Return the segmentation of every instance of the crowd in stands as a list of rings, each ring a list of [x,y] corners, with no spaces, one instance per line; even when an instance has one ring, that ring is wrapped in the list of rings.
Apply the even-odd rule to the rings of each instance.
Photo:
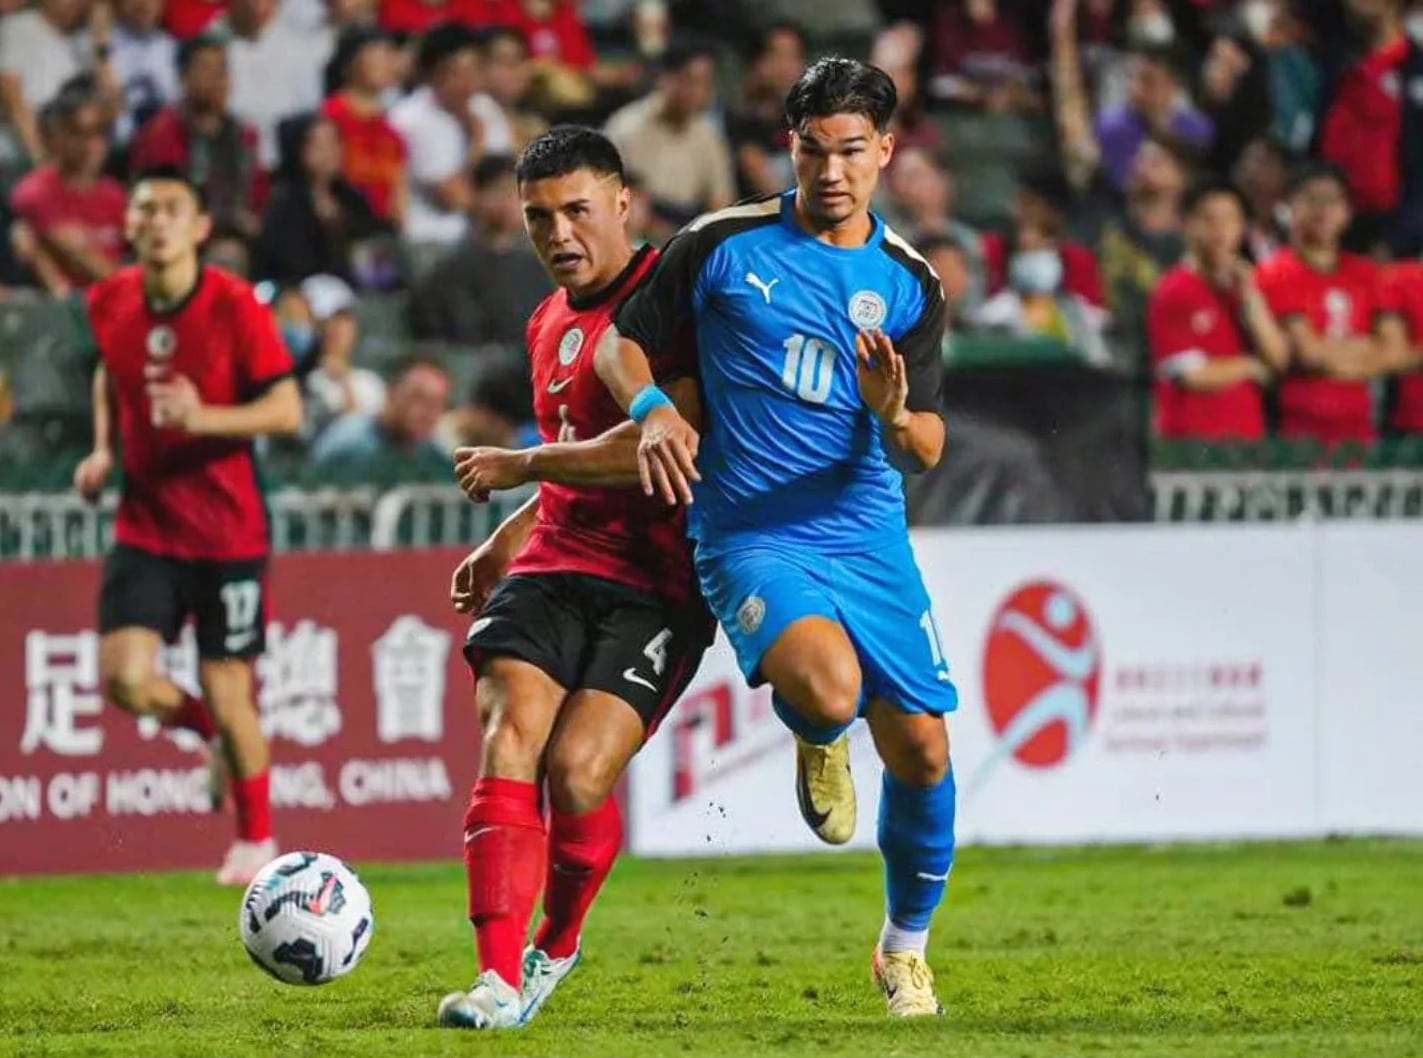
[[[935,266],[951,308],[950,362],[963,335],[1052,344],[1080,363],[1139,381],[1152,395],[1154,429],[1165,438],[1251,439],[1273,434],[1332,441],[1423,429],[1423,2],[1380,0],[40,0],[0,0],[0,298],[70,298],[123,263],[124,180],[147,167],[181,166],[204,191],[216,223],[207,259],[259,283],[298,362],[309,405],[301,457],[323,466],[388,450],[438,460],[456,443],[526,443],[530,393],[522,356],[523,322],[550,286],[525,241],[512,161],[523,144],[550,124],[571,120],[602,126],[623,152],[634,188],[634,239],[659,244],[700,212],[789,187],[792,172],[781,101],[810,58],[830,50],[870,59],[892,74],[900,94],[895,157],[882,185],[880,211]],[[359,362],[361,304],[398,291],[413,353],[380,375]],[[0,377],[0,424],[22,406]]]

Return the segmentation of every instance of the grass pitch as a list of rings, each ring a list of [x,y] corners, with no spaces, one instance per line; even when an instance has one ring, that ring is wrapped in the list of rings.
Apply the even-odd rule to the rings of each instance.
[[[1423,1054],[1423,842],[1349,841],[1305,844],[1032,851],[963,850],[930,953],[949,1012],[945,1019],[891,1024],[868,981],[867,961],[881,909],[877,862],[867,855],[620,863],[585,933],[586,961],[531,1027],[494,1037],[432,1028],[437,999],[473,977],[458,866],[358,867],[373,892],[378,928],[365,963],[349,978],[317,990],[281,986],[249,964],[237,941],[237,895],[193,874],[0,881],[0,1055],[34,1058],[81,1055],[175,1058],[503,1056],[789,1055],[1058,1058],[1113,1055],[1398,1058]]]

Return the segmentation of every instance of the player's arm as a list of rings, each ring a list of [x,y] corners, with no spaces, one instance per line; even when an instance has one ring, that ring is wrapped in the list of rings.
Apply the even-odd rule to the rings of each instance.
[[[503,576],[513,558],[521,551],[537,522],[539,498],[536,493],[502,522],[488,538],[471,552],[457,567],[452,576],[451,601],[457,612],[468,613],[482,609],[492,589]]]
[[[91,388],[94,441],[92,450],[76,468],[74,478],[75,488],[86,501],[93,503],[99,498],[114,461],[114,448],[112,431],[114,419],[111,406],[111,391],[105,366],[101,361],[95,369]]]
[[[270,380],[256,397],[244,403],[233,405],[205,404],[191,380],[181,375],[151,375],[147,387],[156,425],[181,429],[193,435],[243,439],[282,434],[296,434],[301,427],[302,411],[300,392],[296,380],[289,375]]]
[[[626,421],[594,438],[581,441],[559,441],[521,450],[486,447],[458,449],[455,454],[456,477],[463,491],[478,502],[485,500],[490,492],[518,487],[529,482],[544,482],[574,486],[631,487],[640,482],[637,454],[642,429],[635,422]],[[688,378],[667,383],[666,388],[680,414],[691,424],[700,421],[699,401],[695,383]]]
[[[1162,381],[1191,391],[1210,392],[1228,388],[1242,382],[1266,383],[1272,375],[1270,367],[1262,357],[1253,356],[1242,350],[1238,355],[1212,357],[1199,347],[1198,338],[1191,322],[1197,312],[1209,309],[1206,304],[1178,287],[1164,286],[1154,293],[1148,304],[1146,329],[1156,377]],[[1283,345],[1284,339],[1276,327],[1273,333]],[[1247,307],[1243,310],[1247,318],[1251,310]]]
[[[1373,334],[1367,339],[1352,340],[1348,348],[1340,352],[1331,364],[1330,375],[1336,378],[1365,381],[1384,375],[1414,370],[1423,365],[1423,358],[1411,347],[1405,322],[1396,312],[1381,313],[1376,322]]]
[[[857,370],[862,401],[879,418],[888,456],[901,471],[915,473],[938,465],[946,438],[941,403],[944,377],[942,347],[948,314],[941,284],[929,271],[921,284],[924,302],[917,321],[895,341],[881,330],[860,332],[856,339]]]
[[[1267,299],[1256,283],[1253,267],[1242,259],[1237,266],[1241,304],[1241,317],[1255,352],[1266,368],[1264,381],[1271,374],[1282,373],[1288,369],[1290,356],[1288,340]]]

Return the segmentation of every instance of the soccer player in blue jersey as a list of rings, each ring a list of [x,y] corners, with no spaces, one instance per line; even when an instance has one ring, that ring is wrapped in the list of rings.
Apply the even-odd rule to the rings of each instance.
[[[869,209],[879,174],[892,158],[895,88],[885,72],[857,61],[829,57],[809,67],[786,102],[796,179],[794,190],[703,216],[678,234],[647,281],[624,304],[597,351],[598,374],[641,429],[640,460],[645,490],[688,503],[698,576],[751,684],[771,683],[777,712],[797,738],[797,796],[808,825],[827,843],[844,843],[854,831],[855,813],[846,731],[857,717],[865,716],[884,767],[878,841],[885,865],[887,914],[873,957],[873,972],[894,1016],[940,1013],[924,951],[931,918],[943,895],[953,859],[955,794],[945,717],[958,704],[928,598],[909,543],[900,471],[937,464],[946,438],[940,408],[945,303],[939,280],[927,263]],[[695,327],[706,434],[701,438],[656,384],[646,354],[667,347],[688,320]]]

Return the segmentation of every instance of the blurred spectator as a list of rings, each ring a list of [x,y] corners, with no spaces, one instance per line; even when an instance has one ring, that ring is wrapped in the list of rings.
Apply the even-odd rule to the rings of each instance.
[[[936,237],[949,237],[965,257],[969,268],[969,301],[974,304],[981,302],[987,290],[987,273],[981,236],[971,227],[953,217],[953,189],[950,176],[927,151],[920,148],[897,149],[887,173],[887,183],[898,224],[907,239],[922,250],[925,240]]]
[[[233,228],[249,238],[257,233],[268,187],[258,159],[258,134],[254,127],[237,119],[228,109],[230,82],[226,46],[220,37],[200,36],[184,41],[178,49],[177,62],[182,94],[177,103],[163,108],[138,131],[129,150],[129,164],[132,171],[168,166],[182,170],[205,195],[216,226]]]
[[[470,27],[504,23],[511,21],[512,0],[377,0],[377,21],[382,30],[402,38],[418,36],[441,24],[460,24]]]
[[[431,469],[448,468],[447,452],[435,441],[435,431],[448,405],[450,380],[438,361],[412,357],[402,364],[390,383],[384,403],[378,413],[351,411],[332,422],[314,441],[310,454],[315,465],[329,469],[359,468],[363,464],[392,459],[410,461]]]
[[[547,122],[527,106],[534,75],[534,65],[523,35],[510,27],[494,26],[480,32],[479,49],[482,55],[487,95],[497,105],[512,133],[512,152],[516,153],[547,128]]]
[[[1284,336],[1255,283],[1253,269],[1242,255],[1246,207],[1238,192],[1226,183],[1210,182],[1193,189],[1185,203],[1187,254],[1184,260],[1165,274],[1151,295],[1147,318],[1151,359],[1155,377],[1155,428],[1160,437],[1205,440],[1261,438],[1266,431],[1262,388],[1288,360]]]
[[[1339,167],[1346,177],[1355,215],[1347,241],[1349,247],[1366,253],[1390,241],[1389,223],[1402,198],[1400,145],[1403,128],[1404,96],[1399,87],[1411,46],[1402,28],[1402,0],[1347,0],[1348,10],[1364,28],[1369,51],[1344,73],[1322,122],[1319,143],[1320,158]],[[1404,250],[1417,253],[1416,246]]]
[[[462,26],[447,24],[434,27],[421,40],[418,57],[421,86],[392,109],[389,120],[405,140],[409,167],[410,197],[402,231],[406,240],[413,245],[443,248],[458,242],[466,228],[471,193],[467,173],[484,153],[511,153],[513,136],[496,103],[480,92],[482,69],[474,34]]]
[[[1038,97],[1029,82],[1033,64],[1021,11],[1009,0],[940,0],[932,16],[930,54],[930,93],[934,98],[995,113],[1033,108]]]
[[[779,192],[793,185],[793,175],[789,149],[789,132],[785,117],[785,98],[805,68],[807,41],[801,28],[791,23],[774,23],[758,32],[748,57],[741,106],[727,116],[727,133],[736,158],[739,193],[746,197]]]
[[[347,414],[374,416],[385,406],[386,385],[379,375],[368,369],[353,366],[352,361],[359,339],[355,294],[345,282],[335,276],[317,275],[304,280],[299,287],[287,290],[278,298],[277,315],[284,339],[303,377],[305,411],[303,433],[308,439],[321,435],[328,425]]]
[[[1423,262],[1413,260],[1389,265],[1384,272],[1385,301],[1399,312],[1406,334],[1405,346],[1397,368],[1404,373],[1398,379],[1389,423],[1391,430],[1398,433],[1423,434]]]
[[[232,0],[226,15],[213,25],[229,36],[228,56],[231,72],[231,107],[236,116],[255,127],[259,135],[259,159],[263,168],[271,170],[280,162],[276,127],[286,118],[318,109],[322,99],[322,72],[332,47],[329,35],[303,32],[276,18],[279,0]]]
[[[472,175],[473,190],[470,231],[462,244],[438,264],[417,285],[411,301],[411,324],[416,338],[443,341],[473,347],[495,342],[522,347],[528,317],[552,287],[524,233],[521,202],[512,156],[490,155],[480,160]]]
[[[1150,137],[1142,142],[1127,177],[1125,212],[1104,225],[1099,240],[1097,257],[1106,293],[1106,306],[1110,316],[1114,358],[1119,365],[1135,372],[1145,368],[1148,354],[1145,318],[1147,301],[1163,272],[1178,262],[1184,249],[1181,221],[1181,204],[1189,176],[1185,159],[1169,144]]]
[[[523,448],[538,444],[539,436],[534,422],[532,385],[527,362],[523,357],[496,359],[482,364],[470,388],[464,403],[444,417],[438,431],[439,441],[444,450],[451,453],[458,447],[491,446],[509,448]]]
[[[882,23],[882,17],[875,0],[757,0],[750,6],[758,20],[794,22],[804,28],[818,50],[843,52],[854,55],[863,55]],[[717,20],[722,14],[717,5],[708,5],[708,29],[717,28],[725,23]]]
[[[1269,71],[1259,48],[1241,28],[1230,33],[1219,33],[1211,42],[1200,72],[1199,89],[1203,107],[1215,130],[1208,161],[1215,172],[1228,172],[1250,141],[1268,132],[1272,123]]]
[[[53,99],[65,83],[90,67],[94,58],[85,23],[89,10],[89,0],[39,0],[35,7],[18,11],[0,18],[0,98],[9,121],[32,160],[42,161],[44,148],[36,117],[38,110]]]
[[[171,35],[181,41],[201,34],[228,13],[229,0],[164,0],[164,26]]]
[[[577,4],[571,0],[510,0],[508,13],[502,18],[523,33],[535,62],[543,67],[559,66],[582,72],[590,72],[597,60],[591,39],[581,19]]]
[[[1289,160],[1277,140],[1262,137],[1246,146],[1231,175],[1247,206],[1246,253],[1253,262],[1259,263],[1275,253],[1282,245],[1285,237],[1282,222],[1285,189],[1288,176]]]
[[[404,216],[407,193],[405,142],[386,117],[387,96],[397,86],[395,49],[387,36],[373,27],[348,30],[340,39],[328,72],[328,80],[339,86],[324,102],[320,112],[338,127],[343,147],[343,170],[346,181],[364,195],[376,216],[398,226]]]
[[[948,330],[944,336],[947,342],[955,331],[961,329],[978,310],[982,302],[981,285],[975,288],[974,257],[953,235],[930,235],[918,243],[917,248],[938,275],[944,293],[949,314]]]
[[[1104,312],[1084,298],[1065,289],[1062,258],[1054,241],[1048,234],[1034,227],[1020,227],[1014,252],[1008,263],[1008,287],[989,299],[971,319],[975,328],[1022,338],[1050,339],[1063,343],[1090,364],[1101,366],[1108,362],[1108,354],[1102,338]]]
[[[868,61],[886,71],[895,85],[898,103],[889,128],[895,137],[896,149],[918,147],[937,152],[942,148],[942,135],[929,114],[919,75],[923,42],[923,32],[914,23],[902,22],[887,28],[876,37]]]
[[[1307,31],[1295,13],[1292,0],[1243,0],[1238,9],[1241,21],[1253,41],[1263,50],[1268,71],[1271,114],[1270,134],[1290,151],[1299,154],[1307,150],[1314,139],[1322,97],[1322,77],[1317,64],[1306,43]]]
[[[1031,229],[1045,236],[1061,260],[1063,276],[1062,289],[1100,307],[1104,302],[1101,279],[1096,257],[1090,249],[1066,237],[1064,230],[1066,214],[1073,204],[1072,192],[1063,174],[1055,169],[1035,169],[1023,174],[1017,190],[1013,230],[1006,234],[988,233],[981,238],[989,295],[998,293],[1008,283],[1008,259],[1018,245],[1017,231]]]
[[[625,173],[625,185],[629,192],[629,208],[625,225],[630,242],[634,249],[638,249],[654,240],[659,234],[651,199],[647,191],[645,183],[638,174],[630,171]]]
[[[124,252],[124,217],[126,197],[123,187],[102,172],[108,149],[108,131],[101,106],[93,95],[79,90],[65,90],[41,110],[41,126],[50,162],[33,170],[16,185],[11,194],[11,205],[18,223],[23,226],[21,257],[49,292],[61,296],[105,277],[121,263]]]
[[[363,196],[341,176],[341,146],[339,130],[328,118],[310,117],[291,120],[283,125],[283,165],[264,219],[256,253],[258,275],[284,284],[298,282],[312,275],[331,274],[350,282],[354,276],[353,249],[357,242],[380,235],[385,229]]]
[[[216,226],[202,249],[202,259],[206,263],[222,269],[244,279],[250,279],[252,275],[251,247],[247,238],[240,232],[234,229]]]
[[[607,123],[606,133],[618,147],[628,168],[640,173],[661,219],[674,226],[684,224],[701,212],[723,208],[735,200],[734,168],[725,138],[707,112],[715,100],[714,54],[707,45],[696,42],[679,42],[670,47],[664,56],[654,91],[614,113]]]
[[[1375,320],[1387,311],[1377,265],[1367,258],[1341,251],[1341,240],[1351,218],[1346,178],[1339,169],[1315,162],[1302,169],[1292,181],[1287,200],[1291,217],[1290,246],[1263,263],[1256,274],[1259,286],[1287,334],[1289,357],[1288,374],[1281,380],[1278,398],[1278,432],[1285,437],[1312,437],[1326,443],[1352,439],[1366,441],[1376,437],[1369,381],[1385,371],[1398,352],[1380,338],[1397,337],[1400,326],[1396,315],[1384,332],[1375,334]]]
[[[336,35],[348,28],[375,26],[379,23],[378,17],[379,7],[378,0],[324,0],[326,19],[329,27]],[[427,7],[432,5],[422,4]]]
[[[175,39],[160,27],[164,0],[117,0],[115,7],[116,20],[111,35],[111,61],[113,73],[123,97],[123,108],[116,127],[116,142],[126,146],[136,129],[178,96],[177,47]]]

